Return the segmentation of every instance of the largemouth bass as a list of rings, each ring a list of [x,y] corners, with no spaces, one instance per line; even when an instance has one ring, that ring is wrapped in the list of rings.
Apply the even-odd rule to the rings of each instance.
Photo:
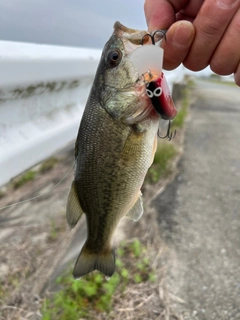
[[[114,31],[104,48],[92,87],[80,125],[75,147],[75,156],[76,164],[75,175],[69,195],[67,206],[67,220],[70,227],[74,227],[84,212],[86,216],[87,224],[87,239],[76,262],[73,273],[74,277],[78,278],[94,270],[98,270],[107,276],[111,276],[115,270],[115,257],[111,242],[115,230],[121,218],[127,216],[136,221],[140,218],[143,212],[141,193],[141,187],[148,169],[152,164],[157,144],[157,134],[160,116],[155,110],[146,92],[146,84],[144,78],[140,76],[138,71],[130,59],[132,51],[141,46],[142,38],[147,32],[126,28],[117,21],[114,26]]]

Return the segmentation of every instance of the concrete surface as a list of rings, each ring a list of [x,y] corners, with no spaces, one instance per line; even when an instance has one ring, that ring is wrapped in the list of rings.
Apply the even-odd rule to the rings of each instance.
[[[191,108],[191,117],[187,124],[185,139],[184,154],[179,166],[179,173],[174,180],[160,196],[153,200],[152,204],[158,212],[160,228],[163,241],[167,251],[163,258],[163,263],[166,269],[165,287],[176,296],[186,302],[176,307],[179,314],[185,319],[214,320],[235,320],[240,319],[240,148],[240,87],[197,81],[195,91],[197,97]]]

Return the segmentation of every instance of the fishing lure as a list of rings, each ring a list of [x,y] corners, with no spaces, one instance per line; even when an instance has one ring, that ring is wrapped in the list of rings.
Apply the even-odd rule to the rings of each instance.
[[[146,87],[146,92],[150,99],[151,99],[152,105],[156,112],[160,115],[162,119],[169,121],[167,135],[163,137],[159,135],[160,138],[168,138],[170,141],[176,134],[170,132],[171,125],[170,121],[174,118],[177,113],[174,103],[172,99],[170,90],[167,83],[164,73],[162,72],[163,54],[163,50],[160,45],[163,39],[166,38],[166,30],[157,30],[152,33],[148,33],[144,34],[141,40],[141,46],[132,53],[130,58],[141,76],[140,75],[139,80],[144,80]]]
[[[176,116],[177,112],[166,80],[164,73],[162,72],[161,76],[156,80],[150,82],[146,84],[146,91],[151,100],[153,106],[158,114],[160,114],[161,118],[165,120],[171,120]]]
[[[165,120],[169,120],[167,134],[163,137],[158,134],[159,138],[168,138],[169,141],[176,136],[176,130],[174,133],[170,133],[171,125],[170,119],[171,120],[176,116],[177,112],[171,94],[167,81],[163,72],[162,71],[160,77],[151,81],[146,82],[146,90],[147,94],[151,100],[153,106],[156,111],[161,117],[161,118]],[[147,34],[143,36],[142,41],[142,47],[145,43],[147,38],[150,38],[152,45],[156,45],[156,43],[160,43],[165,38],[166,40],[166,30],[157,30],[151,34]],[[148,71],[149,75],[151,79],[151,71]]]

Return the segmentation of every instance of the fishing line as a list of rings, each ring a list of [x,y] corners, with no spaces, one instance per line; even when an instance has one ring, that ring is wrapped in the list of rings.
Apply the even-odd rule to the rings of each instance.
[[[65,175],[58,183],[48,190],[42,193],[41,194],[31,198],[24,200],[8,205],[5,206],[0,208],[0,211],[7,208],[21,204],[34,200],[41,197],[46,194],[52,191],[53,190],[63,182],[70,172],[74,166],[75,163],[75,161]]]

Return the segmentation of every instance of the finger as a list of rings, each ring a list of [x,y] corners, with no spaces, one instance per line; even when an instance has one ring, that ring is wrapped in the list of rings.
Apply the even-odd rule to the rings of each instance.
[[[240,63],[239,63],[237,68],[234,74],[235,83],[239,86],[240,86]]]
[[[196,35],[193,44],[189,53],[184,63],[185,66],[191,70],[196,71],[202,70],[204,68],[209,64],[212,55],[219,42],[225,31],[228,25],[238,8],[239,4],[239,0],[232,1],[228,0],[210,0],[204,2],[193,24],[195,25]]]
[[[192,0],[194,1],[189,1],[186,5],[177,15],[177,20],[187,20],[193,22],[193,21],[196,17],[204,1],[205,0]]]
[[[145,0],[144,7],[145,14],[149,32],[159,29],[167,29],[175,20],[175,13],[173,8],[169,2],[164,0]]]
[[[197,15],[204,1],[202,0],[196,0],[192,1],[189,1],[183,9],[178,13],[177,12],[176,19],[177,21],[182,20],[186,20],[192,22],[193,22]]]
[[[195,32],[193,25],[187,21],[180,21],[175,23],[171,26],[167,32],[166,37],[166,41],[162,41],[162,47],[164,50],[164,60],[163,67],[167,70],[171,70],[175,68],[183,62],[190,48],[194,38]]]
[[[238,10],[225,33],[213,55],[210,62],[210,66],[212,71],[220,75],[229,75],[235,72],[238,66],[240,59],[240,37],[239,39],[240,31],[240,10]]]
[[[144,7],[145,14],[149,32],[159,29],[166,29],[170,27],[176,20],[175,13],[185,6],[188,1],[189,0],[145,0]]]

